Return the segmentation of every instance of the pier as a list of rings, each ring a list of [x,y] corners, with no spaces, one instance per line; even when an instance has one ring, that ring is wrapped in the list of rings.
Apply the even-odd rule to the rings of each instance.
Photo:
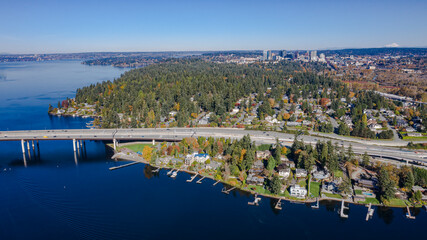
[[[192,182],[198,175],[198,173],[197,173],[190,178],[191,179],[186,180],[186,182]]]
[[[260,201],[261,201],[261,197],[260,199],[256,193],[255,196],[255,197],[253,202],[248,202],[248,205],[258,206]]]
[[[368,206],[368,211],[366,217],[366,221],[367,221],[371,218],[372,218],[374,211],[375,210],[371,208],[372,206],[371,202]]]
[[[411,215],[410,209],[408,205],[405,207],[407,208],[407,212],[406,217],[409,219],[415,219],[415,216]]]
[[[161,168],[160,167],[154,170],[151,171],[154,173],[155,173],[159,172]]]
[[[344,213],[345,208],[346,209],[349,209],[349,207],[345,207],[344,202],[344,200],[342,200],[340,212],[340,217],[343,218],[348,218],[348,215]]]
[[[112,167],[109,168],[110,171],[113,170],[119,169],[125,167],[133,165],[140,163],[141,162],[132,162],[130,163],[118,166]]]
[[[199,184],[201,184],[203,179],[207,178],[204,176],[203,177],[199,179],[196,183]]]
[[[217,181],[213,184],[213,186],[217,185],[220,181],[219,180]]]
[[[282,201],[281,197],[276,204],[275,207],[275,209],[280,210],[282,210],[282,206],[281,199]]]
[[[237,187],[233,187],[229,189],[226,189],[225,186],[222,190],[222,193],[227,194],[228,194]]]
[[[311,208],[314,209],[319,209],[319,198],[316,198],[316,205],[312,205]]]
[[[168,177],[170,175],[171,175],[174,170],[175,169],[171,169],[171,170],[167,172]]]

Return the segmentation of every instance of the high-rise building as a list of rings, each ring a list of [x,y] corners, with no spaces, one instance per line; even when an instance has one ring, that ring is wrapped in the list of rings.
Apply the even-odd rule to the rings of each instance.
[[[262,60],[264,61],[268,60],[268,50],[264,50],[263,52],[263,56]]]
[[[315,50],[313,51],[311,51],[310,56],[310,60],[313,61],[317,61],[317,51]]]
[[[286,50],[282,50],[280,53],[280,56],[283,58],[285,58],[287,54]]]
[[[271,50],[268,50],[267,53],[267,60],[272,60],[273,58]]]
[[[323,54],[322,52],[319,56],[319,61],[325,62],[326,61],[325,56],[324,52]]]

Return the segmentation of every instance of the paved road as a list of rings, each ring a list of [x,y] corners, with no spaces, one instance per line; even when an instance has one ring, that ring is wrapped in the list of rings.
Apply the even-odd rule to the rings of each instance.
[[[16,131],[6,131],[0,132],[0,141],[40,140],[70,140],[74,139],[89,140],[107,140],[112,141],[112,139],[123,140],[135,140],[150,141],[154,139],[157,141],[177,141],[183,138],[192,136],[195,137],[202,136],[207,137],[212,136],[217,138],[222,137],[235,139],[239,139],[248,134],[250,135],[252,140],[259,144],[266,143],[274,143],[277,137],[282,144],[287,146],[291,146],[295,135],[275,132],[268,132],[227,128],[171,128],[151,129],[145,128],[143,129],[90,129],[46,130]],[[415,161],[419,163],[427,163],[427,153],[424,151],[417,151],[403,150],[397,147],[392,147],[395,141],[365,140],[344,137],[337,139],[323,138],[324,135],[328,136],[328,134],[320,134],[319,136],[308,136],[304,135],[299,137],[306,143],[314,144],[319,140],[330,140],[334,143],[336,142],[340,145],[347,147],[351,144],[355,153],[363,153],[366,151],[370,156],[395,159],[400,160]]]

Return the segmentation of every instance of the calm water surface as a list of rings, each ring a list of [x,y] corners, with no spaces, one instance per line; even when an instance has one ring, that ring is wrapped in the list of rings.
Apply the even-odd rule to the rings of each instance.
[[[366,208],[362,206],[350,205],[349,219],[340,219],[338,215],[339,203],[323,202],[320,209],[313,210],[309,205],[284,203],[282,212],[274,210],[274,202],[264,197],[259,207],[248,206],[247,202],[254,198],[242,192],[233,192],[229,195],[221,194],[221,184],[212,187],[213,181],[204,179],[203,184],[187,183],[188,175],[181,172],[176,179],[167,178],[165,170],[153,175],[148,165],[136,165],[110,172],[108,168],[117,164],[108,158],[109,154],[102,142],[88,142],[86,155],[78,156],[75,162],[71,141],[42,141],[40,145],[41,157],[29,159],[25,168],[19,142],[0,142],[0,239],[195,239],[268,239],[405,239],[423,236],[427,220],[427,215],[424,209],[415,210],[416,220],[406,220],[403,209],[375,208],[374,218],[365,222]],[[73,96],[77,87],[105,80],[113,80],[126,70],[110,67],[85,66],[76,61],[55,61],[57,62],[0,63],[0,130],[79,128],[84,128],[88,119],[49,117],[46,112],[48,103],[56,105],[57,101]]]

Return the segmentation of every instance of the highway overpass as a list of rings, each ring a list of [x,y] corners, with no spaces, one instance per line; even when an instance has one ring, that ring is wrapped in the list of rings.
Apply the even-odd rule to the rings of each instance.
[[[239,139],[248,134],[250,135],[252,140],[259,144],[268,143],[275,143],[277,137],[283,145],[291,146],[295,135],[283,133],[247,130],[232,128],[140,128],[136,129],[69,129],[45,130],[4,131],[0,132],[0,141],[21,141],[24,152],[24,143],[26,140],[29,147],[28,141],[61,140],[69,140],[73,142],[74,151],[78,146],[78,142],[82,140],[99,140],[115,142],[120,141],[179,141],[186,137],[195,137],[202,136],[207,137],[211,136],[217,138],[222,137],[234,139]],[[427,165],[427,154],[423,151],[413,151],[400,148],[392,145],[394,141],[390,141],[351,139],[332,139],[321,136],[311,136],[303,135],[299,137],[306,143],[315,144],[318,140],[323,141],[331,140],[335,145],[335,142],[342,146],[348,147],[351,144],[355,153],[361,154],[365,152],[372,156],[403,161],[413,162],[423,165]]]

